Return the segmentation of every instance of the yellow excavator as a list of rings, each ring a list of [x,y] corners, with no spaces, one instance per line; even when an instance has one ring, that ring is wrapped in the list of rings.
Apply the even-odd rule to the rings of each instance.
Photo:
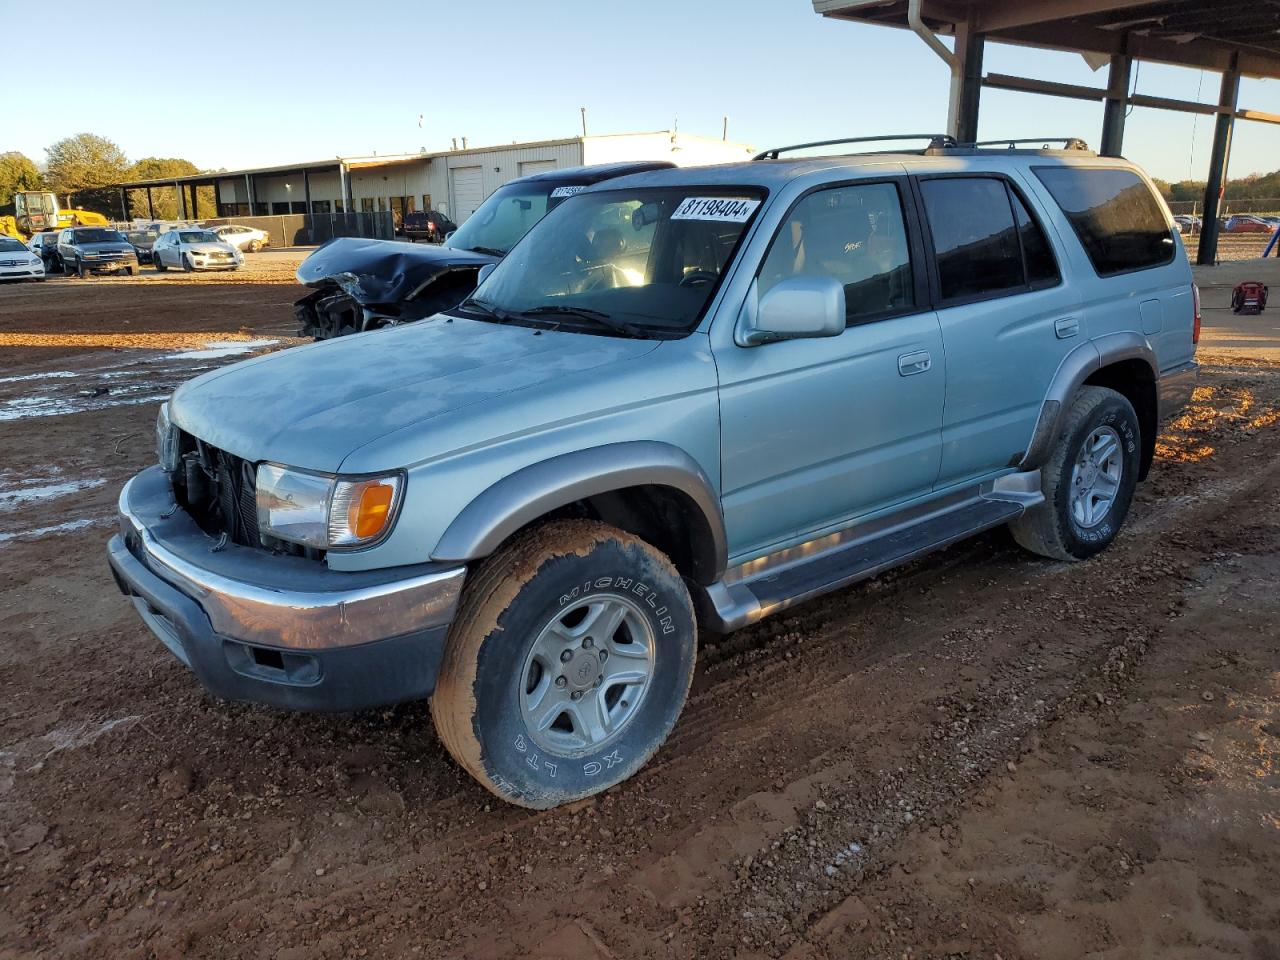
[[[92,211],[76,208],[65,209],[58,206],[56,195],[50,192],[24,191],[14,195],[15,216],[0,217],[0,234],[11,236],[25,242],[36,233],[72,226],[107,226],[110,222],[105,216]]]

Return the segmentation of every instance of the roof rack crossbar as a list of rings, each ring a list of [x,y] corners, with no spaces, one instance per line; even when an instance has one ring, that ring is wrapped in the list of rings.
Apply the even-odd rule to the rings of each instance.
[[[834,139],[789,145],[771,148],[754,156],[752,160],[778,159],[781,153],[813,148],[851,144],[901,140],[929,140],[929,146],[935,148],[957,145],[955,139],[947,134],[929,133],[918,133],[916,134],[896,134]]]
[[[998,139],[979,141],[968,144],[962,144],[962,146],[971,146],[977,148],[995,146],[1005,146],[1011,150],[1020,144],[1038,144],[1047,148],[1048,144],[1055,143],[1063,143],[1066,150],[1089,150],[1086,142],[1080,138],[1072,136],[1057,137]]]

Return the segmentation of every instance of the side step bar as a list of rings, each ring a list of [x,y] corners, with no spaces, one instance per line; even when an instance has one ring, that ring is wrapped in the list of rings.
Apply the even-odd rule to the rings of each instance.
[[[779,552],[776,563],[769,556],[733,569],[721,580],[705,589],[700,612],[703,625],[716,632],[728,633],[797,604],[870,577],[1014,519],[1043,499],[1039,492],[1039,475],[1037,470],[1022,477],[1035,476],[1034,486],[1024,481],[1019,490],[999,491],[988,488],[984,493],[934,504],[932,510],[870,525],[861,536],[856,526],[847,532]]]

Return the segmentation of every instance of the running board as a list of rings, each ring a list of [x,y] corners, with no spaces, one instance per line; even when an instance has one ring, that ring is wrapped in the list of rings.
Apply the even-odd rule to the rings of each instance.
[[[982,494],[954,498],[862,528],[855,528],[788,549],[730,570],[723,579],[704,589],[700,611],[702,623],[712,631],[726,633],[813,598],[870,577],[1014,519],[1044,499],[1037,489],[1001,491],[988,489]],[[1039,472],[1032,472],[1038,489]]]

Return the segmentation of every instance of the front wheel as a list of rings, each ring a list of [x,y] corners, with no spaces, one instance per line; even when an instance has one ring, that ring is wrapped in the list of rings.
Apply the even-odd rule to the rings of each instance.
[[[1083,560],[1105,549],[1115,539],[1126,518],[1136,486],[1141,456],[1140,429],[1135,411],[1125,396],[1107,388],[1086,385],[1079,390],[1067,411],[1060,437],[1041,473],[1045,500],[1009,525],[1016,541],[1028,550],[1055,560]]]
[[[164,272],[168,269],[166,265],[159,254],[153,254],[152,261],[154,267],[157,272]]]
[[[183,270],[187,272],[194,272],[194,265],[189,256],[184,254],[181,260]]]
[[[76,258],[75,265],[75,269],[79,278],[84,279],[87,275],[87,271],[82,261],[78,258]]]
[[[666,739],[685,703],[696,660],[696,624],[688,590],[668,558],[638,538],[593,520],[556,521],[527,532],[483,563],[468,585],[448,641],[431,709],[440,738],[456,761],[492,793],[517,805],[546,809],[602,791],[637,772]]]
[[[257,240],[251,240],[247,248],[250,253],[258,253],[261,249],[261,243]]]

